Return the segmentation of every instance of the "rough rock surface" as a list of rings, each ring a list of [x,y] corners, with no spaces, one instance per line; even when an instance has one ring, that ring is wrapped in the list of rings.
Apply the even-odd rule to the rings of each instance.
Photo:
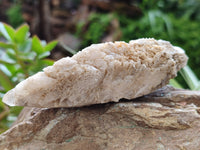
[[[121,42],[97,44],[91,45],[72,57],[64,58],[58,61],[52,66],[45,68],[43,72],[38,73],[17,85],[14,89],[10,91],[4,96],[3,101],[7,104],[12,106],[15,105],[50,108],[53,107],[76,107],[113,101],[117,102],[122,98],[132,99],[150,93],[155,90],[162,87],[167,84],[170,79],[176,76],[178,70],[186,64],[187,58],[183,51],[174,47],[168,42],[160,40],[148,39],[139,39],[128,42],[130,43]]]
[[[185,90],[179,90],[169,87],[165,87],[153,93],[144,97],[130,101],[122,100],[118,103],[99,104],[87,107],[77,108],[53,108],[49,109],[41,108],[25,108],[20,115],[16,123],[7,131],[0,136],[0,150],[17,150],[56,150],[54,149],[62,150],[200,150],[200,113],[199,109],[200,103],[200,92],[189,91]]]

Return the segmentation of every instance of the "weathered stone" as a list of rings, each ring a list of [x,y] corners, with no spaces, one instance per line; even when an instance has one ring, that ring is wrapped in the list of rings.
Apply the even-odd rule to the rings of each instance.
[[[4,96],[3,101],[7,104],[12,106],[15,105],[50,108],[53,107],[76,107],[113,101],[117,102],[122,98],[132,99],[152,92],[157,89],[162,87],[167,84],[170,79],[176,76],[178,70],[186,64],[187,58],[183,51],[173,46],[168,42],[160,40],[157,41],[153,39],[141,39],[128,42],[130,43],[121,42],[97,44],[92,45],[86,48],[72,57],[64,58],[58,61],[52,66],[45,68],[43,72],[38,73],[35,75],[18,84],[15,88],[10,91]]]
[[[130,101],[122,100],[118,103],[99,104],[87,107],[77,108],[53,108],[49,109],[45,108],[25,108],[20,115],[16,123],[6,132],[0,135],[0,149],[17,150],[40,150],[44,149],[53,150],[57,149],[62,150],[136,150],[199,150],[200,146],[200,116],[199,112],[200,100],[200,92],[197,92],[185,90],[180,90],[169,87],[164,87],[149,95]]]

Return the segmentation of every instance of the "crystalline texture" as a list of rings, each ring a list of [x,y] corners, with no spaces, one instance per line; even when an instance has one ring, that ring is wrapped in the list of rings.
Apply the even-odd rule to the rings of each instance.
[[[179,70],[187,63],[187,57],[184,52],[177,48],[172,46],[169,42],[161,40],[147,39],[139,39],[137,40],[133,40],[128,43],[122,42],[110,42],[99,44],[94,44],[84,49],[72,57],[67,57],[55,62],[53,66],[45,67],[43,72],[40,72],[19,83],[15,88],[11,90],[4,96],[3,101],[7,104],[13,106],[19,105],[22,106],[47,107],[76,107],[113,101],[117,102],[120,98],[132,99],[149,93],[167,84],[171,78],[174,78]]]

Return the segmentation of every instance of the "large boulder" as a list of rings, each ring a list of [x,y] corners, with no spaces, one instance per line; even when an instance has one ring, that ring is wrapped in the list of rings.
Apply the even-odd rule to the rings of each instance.
[[[21,113],[16,123],[6,132],[0,135],[0,149],[3,150],[53,150],[57,149],[58,150],[156,150],[200,150],[200,113],[199,109],[200,103],[200,92],[176,89],[167,86],[151,94],[130,101],[122,100],[118,103],[101,104],[79,108],[30,108],[26,107]]]
[[[139,39],[137,40],[133,40],[128,43],[122,42],[110,42],[99,44],[94,44],[84,49],[72,57],[67,57],[58,61],[52,66],[45,68],[43,72],[40,72],[20,83],[13,89],[4,96],[3,101],[10,106],[24,106],[49,108],[58,107],[77,107],[101,103],[106,103],[112,101],[116,102],[123,98],[131,99],[145,95],[150,93],[157,89],[162,87],[167,84],[171,78],[174,78],[179,70],[184,67],[187,61],[187,57],[181,49],[173,46],[168,41],[149,39]]]

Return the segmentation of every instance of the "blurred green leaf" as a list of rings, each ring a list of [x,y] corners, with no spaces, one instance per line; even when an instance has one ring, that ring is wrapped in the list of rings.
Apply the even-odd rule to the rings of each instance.
[[[47,51],[43,53],[42,53],[37,57],[40,59],[42,59],[50,55],[50,53],[51,52]]]
[[[183,77],[190,88],[192,90],[197,90],[199,86],[199,81],[197,77],[194,73],[189,66],[185,66],[180,72]]]
[[[0,100],[0,110],[4,110],[4,106],[5,106],[1,99]],[[2,95],[0,97],[1,98],[4,96]],[[1,92],[1,94],[2,94],[2,93]]]
[[[16,75],[17,73],[22,72],[19,64],[13,64],[15,65],[11,64],[5,64],[5,66],[9,71],[10,73],[11,71],[11,77],[17,76]]]
[[[35,74],[36,72],[40,71],[45,67],[52,65],[53,65],[54,61],[49,59],[39,59],[34,65],[30,66],[29,71],[31,75]]]
[[[30,52],[31,50],[32,44],[32,40],[30,39],[25,40],[24,42],[17,45],[19,47],[17,47],[19,51],[23,52],[27,53],[25,52]]]
[[[12,2],[8,9],[6,9],[7,21],[8,19],[9,24],[10,24],[15,28],[22,24],[24,21],[23,15],[22,12],[22,4],[21,6],[22,0],[21,2],[19,1],[12,1]]]
[[[3,122],[1,119],[0,126],[0,134],[6,131],[9,127],[7,125],[7,120],[3,120]]]
[[[43,59],[42,62],[44,64],[47,66],[50,66],[54,64],[54,61],[50,59]]]
[[[1,21],[0,24],[0,31],[1,33],[4,37],[6,39],[9,41],[11,41],[11,39],[5,28],[3,23]]]
[[[182,88],[180,89],[184,88],[174,79],[171,79],[170,81],[170,85],[171,85],[176,88]]]
[[[23,108],[22,106],[15,106],[10,108],[10,113],[12,114],[19,115],[19,114]]]
[[[14,41],[15,31],[10,25],[4,23],[4,28],[5,26],[6,31],[10,38],[10,41]]]
[[[13,45],[12,44],[8,44],[3,42],[0,42],[0,47],[1,47],[5,49],[9,48],[13,48]]]
[[[14,50],[15,49],[7,49],[6,54],[5,52],[5,56],[1,57],[3,58],[5,59],[3,60],[8,59],[11,61],[12,59],[12,62],[17,62],[16,58],[16,54]],[[4,57],[5,57],[6,58],[4,58]]]
[[[0,60],[0,64],[5,64],[3,65],[9,64],[11,65],[14,64],[16,63],[10,63],[9,61],[5,60],[5,61],[1,59]]]
[[[14,37],[17,42],[21,43],[25,41],[27,37],[29,29],[29,26],[25,24],[25,25],[20,26],[20,27],[16,30],[15,35]]]
[[[12,82],[18,83],[26,79],[27,77],[23,70],[21,68],[18,70],[17,71],[15,74],[12,78]]]
[[[42,45],[38,37],[36,36],[34,36],[32,40],[32,50],[36,52],[38,54],[40,54],[44,52]]]
[[[44,48],[45,51],[48,52],[46,51],[51,51],[57,44],[59,42],[55,41],[52,41],[48,43]]]
[[[6,63],[11,64],[15,64],[16,63],[15,59],[12,59],[9,55],[9,51],[5,52],[6,51],[0,51],[0,56],[1,54],[0,60],[2,64],[8,64]]]
[[[45,40],[41,40],[40,42],[44,50],[44,46],[46,46],[47,42]]]
[[[13,88],[14,86],[6,74],[1,70],[0,71],[0,85],[7,91]]]
[[[166,14],[165,16],[164,14],[163,19],[165,22],[165,26],[166,24],[167,31],[170,37],[172,37],[174,33],[173,27],[171,22],[168,16]]]
[[[7,65],[4,65],[0,64],[0,68],[3,73],[9,77],[12,76],[12,73],[10,72],[6,66]]]
[[[32,52],[20,53],[22,54],[18,57],[22,60],[25,61],[34,61],[35,57],[37,56],[36,53],[31,51]]]

